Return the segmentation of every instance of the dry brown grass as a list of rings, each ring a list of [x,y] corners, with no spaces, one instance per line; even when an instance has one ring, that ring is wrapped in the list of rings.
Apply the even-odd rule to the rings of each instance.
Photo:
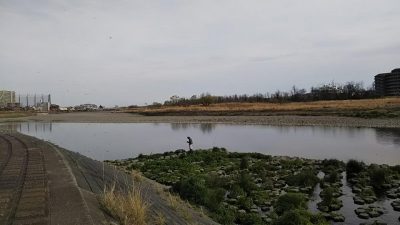
[[[185,106],[163,106],[159,108],[142,108],[126,111],[129,112],[143,113],[172,112],[198,112],[207,111],[211,112],[228,111],[272,111],[270,112],[279,111],[297,111],[320,110],[337,110],[350,109],[348,110],[357,109],[357,110],[364,109],[373,109],[391,107],[400,107],[400,97],[390,97],[388,98],[371,99],[353,100],[338,100],[326,101],[304,102],[276,103],[230,103],[212,104],[208,106],[197,105]]]
[[[105,189],[101,199],[101,202],[106,211],[113,217],[119,221],[123,225],[146,225],[148,218],[149,204],[144,198],[141,189],[134,186],[129,190],[126,193],[117,191],[115,184]]]
[[[133,179],[135,183],[141,183],[143,181],[143,177],[141,173],[140,172],[136,170],[132,170],[131,172],[130,170]]]
[[[173,194],[172,194],[169,192],[167,192],[167,200],[168,204],[172,209],[177,210],[178,210],[178,209],[181,204],[180,204],[182,200],[177,196]]]
[[[157,212],[154,219],[154,224],[157,225],[165,225],[166,223],[166,219],[164,215],[162,213],[158,212]]]
[[[0,111],[0,118],[14,118],[25,117],[35,115],[34,113],[30,112],[22,112],[6,111]]]

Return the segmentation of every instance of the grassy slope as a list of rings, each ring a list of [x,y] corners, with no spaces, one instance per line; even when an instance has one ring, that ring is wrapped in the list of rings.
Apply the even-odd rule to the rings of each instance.
[[[150,107],[127,110],[127,112],[139,113],[145,115],[332,115],[343,116],[370,117],[400,117],[400,98],[396,97],[389,98],[372,99],[356,100],[338,100],[326,101],[304,102],[278,103],[230,103],[214,104],[207,106],[198,105],[184,106],[164,106],[157,108],[152,108]]]

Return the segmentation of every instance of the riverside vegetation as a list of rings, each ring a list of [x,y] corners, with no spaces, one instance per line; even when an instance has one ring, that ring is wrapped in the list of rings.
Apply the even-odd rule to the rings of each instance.
[[[361,162],[351,160],[346,164],[337,160],[316,160],[293,157],[271,156],[258,153],[244,153],[228,152],[223,148],[215,148],[208,150],[198,150],[191,152],[180,150],[160,154],[144,155],[124,160],[108,161],[106,162],[129,171],[136,170],[141,171],[143,175],[160,183],[171,186],[171,192],[175,192],[183,198],[196,205],[205,207],[207,212],[213,219],[222,224],[238,224],[242,225],[253,224],[271,224],[275,225],[306,224],[330,224],[326,221],[345,221],[345,217],[338,212],[343,205],[339,198],[342,194],[342,176],[347,173],[347,178],[356,196],[353,202],[367,207],[357,209],[354,214],[362,218],[373,218],[381,216],[384,212],[383,208],[368,206],[377,200],[377,196],[385,195],[389,198],[400,199],[400,166],[372,165],[368,166]],[[320,194],[322,201],[317,204],[321,213],[313,214],[307,210],[307,203],[317,183],[320,183],[322,190]],[[394,210],[400,211],[399,200],[392,202]],[[321,180],[317,175],[320,173],[325,174]]]
[[[316,116],[335,116],[365,118],[400,118],[400,98],[396,97],[387,97],[389,98],[367,99],[337,100],[328,100],[297,102],[218,102],[207,104],[186,104],[182,105],[160,104],[155,104],[145,107],[129,107],[122,111],[127,112],[136,113],[148,116],[197,116],[201,115],[206,116],[270,116],[283,115]]]

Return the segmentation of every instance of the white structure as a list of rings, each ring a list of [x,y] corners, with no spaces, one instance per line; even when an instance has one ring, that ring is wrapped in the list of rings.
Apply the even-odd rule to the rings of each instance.
[[[76,109],[74,110],[83,111],[95,111],[99,108],[98,107],[96,104],[83,104],[81,105],[73,107]]]
[[[15,97],[15,91],[0,90],[0,106],[1,108],[10,107],[14,107],[16,102]]]

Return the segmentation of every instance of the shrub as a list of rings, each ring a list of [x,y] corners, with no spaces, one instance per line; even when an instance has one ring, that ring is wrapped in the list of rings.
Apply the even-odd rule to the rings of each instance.
[[[245,170],[243,169],[248,169],[249,165],[249,164],[248,160],[249,161],[248,157],[244,156],[246,157],[242,157],[240,164],[240,169]]]
[[[324,167],[328,168],[326,167],[342,168],[340,167],[344,166],[344,163],[343,162],[336,159],[326,159],[322,161],[323,168]]]
[[[230,194],[228,195],[232,198],[238,198],[240,196],[245,196],[246,193],[244,191],[239,185],[235,184],[235,186],[234,184],[230,190]]]
[[[206,207],[213,211],[217,210],[220,206],[223,200],[224,200],[225,194],[226,193],[225,189],[219,188],[217,189],[209,189],[205,197],[205,203],[204,203]]]
[[[229,208],[221,207],[220,206],[214,214],[213,212],[213,218],[219,223],[223,225],[233,225],[236,219],[236,212],[233,210]]]
[[[280,217],[273,222],[273,225],[312,225],[310,224],[317,225],[327,225],[329,224],[322,216],[318,215],[313,215],[310,213],[304,210],[291,210],[286,212]]]
[[[204,204],[207,192],[206,188],[204,184],[204,181],[196,177],[188,177],[190,178],[183,179],[178,182],[173,186],[173,190],[178,193],[180,194],[180,196],[188,200],[198,204]]]
[[[382,190],[383,188],[383,184],[384,184],[388,181],[389,177],[389,170],[383,168],[375,167],[371,167],[373,168],[369,169],[370,179],[371,185],[377,190]]]
[[[314,171],[310,170],[306,170],[294,175],[288,176],[286,179],[286,181],[289,185],[294,186],[299,186],[304,187],[309,186],[314,187],[319,181],[319,179]]]
[[[321,194],[323,196],[321,196],[323,200],[322,201],[323,205],[329,206],[334,202],[335,198],[333,195],[334,195],[335,191],[336,190],[332,187],[329,187],[325,188]]]
[[[283,169],[294,169],[299,168],[303,165],[303,161],[299,159],[294,159],[296,160],[284,160],[280,162],[281,165]]]
[[[329,173],[325,175],[324,180],[326,182],[330,183],[334,183],[340,181],[340,175],[337,171],[333,170],[335,171],[332,171]]]
[[[239,178],[238,183],[243,190],[248,194],[250,194],[252,191],[257,189],[257,187],[253,180],[253,179],[248,173],[244,172],[242,172],[239,176]]]
[[[206,177],[206,186],[210,188],[220,188],[227,187],[228,185],[229,180],[228,179],[223,177],[219,177],[218,175],[214,174],[210,174],[210,175]]]
[[[280,196],[275,204],[274,209],[275,207],[275,211],[278,215],[282,215],[285,211],[297,209],[307,209],[307,202],[305,197],[303,194],[295,193],[287,193],[287,194]]]
[[[363,171],[364,169],[364,163],[354,160],[349,160],[346,165],[346,170],[348,177],[354,176],[355,175]]]
[[[261,218],[258,214],[251,213],[245,213],[247,214],[243,214],[239,215],[237,220],[238,224],[245,225],[262,225],[264,224]]]
[[[238,202],[237,203],[239,207],[239,208],[243,209],[247,211],[251,211],[250,210],[253,205],[253,202],[251,198],[244,196],[242,196],[238,198]]]
[[[397,165],[390,168],[395,172],[398,172],[396,173],[400,174],[400,165]]]

